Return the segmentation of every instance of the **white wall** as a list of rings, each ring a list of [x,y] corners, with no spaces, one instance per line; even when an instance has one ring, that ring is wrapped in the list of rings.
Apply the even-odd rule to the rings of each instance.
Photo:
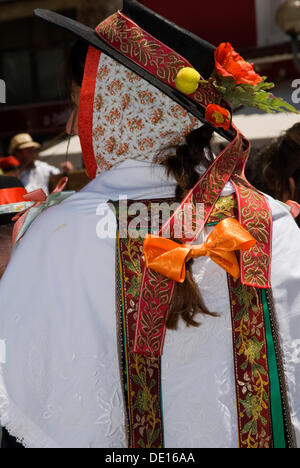
[[[281,4],[286,0],[255,0],[256,12],[257,36],[258,46],[262,47],[290,41],[289,40],[288,36],[281,32],[279,28],[276,23],[276,13]]]

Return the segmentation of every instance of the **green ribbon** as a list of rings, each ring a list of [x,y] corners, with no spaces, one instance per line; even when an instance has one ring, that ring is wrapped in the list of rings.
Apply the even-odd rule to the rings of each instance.
[[[34,203],[35,202],[27,202],[23,201],[25,202],[12,203],[4,205],[0,205],[0,215],[5,214],[16,214],[19,212],[21,212],[31,207]]]
[[[272,331],[268,304],[266,295],[266,291],[262,289],[261,291],[265,325],[265,329],[267,344],[267,350],[270,381],[270,389],[271,407],[274,448],[286,448],[283,411],[282,404],[280,386],[277,364],[275,348]]]

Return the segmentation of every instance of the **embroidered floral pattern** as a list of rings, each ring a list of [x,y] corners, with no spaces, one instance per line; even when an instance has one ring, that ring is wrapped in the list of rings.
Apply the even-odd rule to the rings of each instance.
[[[211,224],[215,224],[228,217],[232,217],[237,218],[237,211],[236,200],[234,195],[230,195],[226,197],[220,197],[216,203],[214,208],[209,218],[208,223]]]
[[[144,262],[142,254],[142,238],[134,239],[129,237],[118,241],[118,259],[120,276],[117,282],[119,288],[119,303],[123,305],[119,308],[120,331],[120,347],[121,351],[120,360],[122,368],[121,375],[127,376],[123,382],[124,400],[126,404],[126,413],[129,447],[138,448],[159,448],[163,446],[162,417],[160,403],[160,358],[150,358],[133,353],[134,338],[136,322],[137,306]],[[145,221],[149,219],[147,211]],[[149,326],[156,326],[152,322]]]
[[[159,357],[153,357],[160,352],[162,326],[165,319],[163,314],[169,307],[171,283],[167,278],[149,270],[149,280],[142,291],[142,299],[146,305],[140,318],[138,306],[139,294],[145,264],[141,256],[142,244],[140,239],[120,239],[120,256],[122,267],[122,277],[124,298],[123,302],[126,313],[126,327],[131,347],[127,354],[130,367],[128,372],[130,393],[132,397],[129,403],[128,416],[130,420],[129,425],[133,446],[143,447],[156,446],[156,441],[160,440],[159,429],[161,417],[157,382],[160,365]],[[239,438],[241,447],[254,448],[272,448],[272,423],[270,409],[270,386],[263,310],[260,295],[255,288],[244,286],[238,280],[228,277],[231,302],[234,355],[236,378]],[[236,217],[237,207],[235,195],[219,198],[208,220],[208,224],[230,216]],[[152,349],[151,357],[134,353],[134,338],[139,349]],[[141,333],[134,337],[136,321],[141,325]],[[148,202],[148,213],[152,203]],[[142,225],[147,227],[146,218]]]
[[[153,111],[153,115],[151,121],[153,124],[157,124],[162,118],[163,117],[163,113],[162,109],[158,109]]]
[[[99,112],[101,108],[103,100],[102,101],[102,97],[101,94],[98,94],[95,99],[95,109]]]
[[[123,85],[121,84],[120,80],[115,80],[108,84],[107,88],[110,95],[114,96],[121,90]]]
[[[185,242],[192,242],[197,238],[210,216],[224,186],[228,180],[233,180],[235,174],[239,169],[239,165],[247,153],[242,151],[242,135],[238,134],[236,138],[216,159],[197,184],[184,200],[180,208],[181,212],[192,207],[193,213],[193,222],[190,229],[186,224],[181,240]],[[145,268],[143,276],[140,295],[135,345],[135,351],[146,355],[159,356],[162,352],[166,329],[165,322],[169,312],[169,308],[174,288],[174,284],[171,280],[161,286],[156,292],[156,298],[149,302],[150,290],[154,288],[154,281],[151,276],[150,270]],[[242,258],[241,274],[242,282],[249,282],[251,286],[259,287],[262,283],[265,287],[269,283],[271,240],[271,230],[263,239],[267,242],[256,247],[264,250],[265,255],[258,257],[262,262],[262,266],[256,257],[257,253],[255,248],[246,251]],[[248,187],[247,182],[238,178],[235,185],[239,204],[239,214],[241,222],[247,230],[249,218],[255,215],[260,219],[269,218],[271,214],[267,208],[265,198],[256,191],[252,196],[259,199],[260,207],[266,209],[259,211],[253,205],[249,205],[249,213],[245,213],[242,209],[246,203],[250,203],[251,197],[243,202],[241,192],[244,187]],[[163,225],[160,235],[173,238],[176,231],[176,221],[178,217],[178,212]],[[161,325],[154,334],[145,325],[145,317],[151,321],[155,315],[157,322]],[[195,217],[195,210],[198,203],[204,207],[204,217]],[[158,293],[162,295],[163,299],[158,298]],[[260,244],[260,237],[256,240]]]
[[[231,300],[233,334],[237,391],[238,422],[239,426],[240,448],[272,448],[272,430],[270,406],[270,385],[267,355],[267,347],[264,326],[264,318],[262,304],[256,289],[242,285],[239,280],[228,277]]]
[[[253,188],[249,186],[245,180],[240,175],[235,175],[232,180],[233,184],[239,189],[236,190],[240,209],[239,212],[239,220],[243,226],[257,241],[256,246],[245,252],[241,252],[241,274],[244,279],[245,284],[250,286],[266,288],[270,286],[271,250],[272,226],[272,215],[266,198]]]
[[[199,221],[198,234],[202,230],[217,201],[224,186],[231,176],[239,162],[241,145],[241,135],[239,135],[226,149],[223,154],[219,155],[204,176],[200,179],[198,183],[185,199],[184,205],[189,205],[192,200],[195,207],[197,203],[204,205],[204,215],[203,219]],[[174,227],[174,217],[163,228],[163,230],[170,230],[171,234],[172,234]],[[189,233],[186,229],[184,241],[193,241],[195,237],[195,232]]]
[[[93,107],[93,148],[98,169],[98,175],[102,170],[106,170],[128,158],[152,161],[161,148],[167,147],[175,143],[182,144],[185,135],[194,128],[200,127],[201,123],[194,117],[161,92],[115,61],[101,53],[98,67]],[[149,121],[154,124],[150,130]]]
[[[120,12],[117,12],[98,25],[96,29],[96,33],[113,47],[158,78],[176,89],[175,82],[178,73],[182,68],[191,67],[191,64],[184,58],[176,52],[150,35],[145,31]],[[210,103],[219,103],[220,99],[210,82],[201,89],[199,88],[193,96],[194,100],[205,107]]]

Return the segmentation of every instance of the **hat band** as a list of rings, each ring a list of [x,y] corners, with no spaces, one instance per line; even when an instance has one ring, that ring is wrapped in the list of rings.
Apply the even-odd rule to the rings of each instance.
[[[4,205],[13,203],[17,203],[22,202],[24,201],[23,197],[27,192],[25,188],[21,187],[14,187],[12,188],[0,189],[0,205]]]
[[[164,83],[170,86],[177,90],[175,82],[178,72],[183,68],[192,66],[189,61],[145,31],[129,18],[125,16],[122,12],[118,11],[99,24],[95,30],[96,34],[113,48],[132,61],[144,70],[150,73]],[[210,104],[216,104],[220,102],[220,96],[209,82],[206,84],[201,84],[195,93],[189,95],[189,98],[205,108]]]

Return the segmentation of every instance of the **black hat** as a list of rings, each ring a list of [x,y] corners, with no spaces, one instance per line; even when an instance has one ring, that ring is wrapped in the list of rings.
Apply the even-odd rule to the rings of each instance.
[[[14,177],[0,175],[0,225],[2,225],[10,223],[15,214],[26,209],[30,205],[31,207],[32,203],[24,202],[23,197],[27,192],[20,180]]]
[[[170,66],[177,61],[177,71],[178,69],[178,60],[182,59],[201,74],[201,78],[208,79],[214,71],[214,55],[215,47],[192,33],[178,26],[134,0],[123,0],[123,5],[120,21],[129,19],[131,26],[130,36],[135,26],[155,42],[154,47],[162,46],[169,49],[171,58]],[[133,60],[133,56],[114,46],[99,29],[103,24],[103,31],[106,26],[104,20],[95,30],[76,21],[52,11],[40,9],[34,9],[35,15],[72,33],[95,48],[100,50],[143,78],[160,90],[206,124],[205,115],[205,109],[208,104],[220,103],[220,97],[212,87],[208,89],[203,88],[196,98],[182,93],[160,77],[159,73],[154,73],[146,67],[142,65],[141,61]],[[231,141],[235,133],[232,129],[225,131],[221,128],[214,129],[227,139]],[[176,69],[174,65],[171,71],[173,84],[176,77]],[[223,106],[229,108],[228,103],[223,102]]]

